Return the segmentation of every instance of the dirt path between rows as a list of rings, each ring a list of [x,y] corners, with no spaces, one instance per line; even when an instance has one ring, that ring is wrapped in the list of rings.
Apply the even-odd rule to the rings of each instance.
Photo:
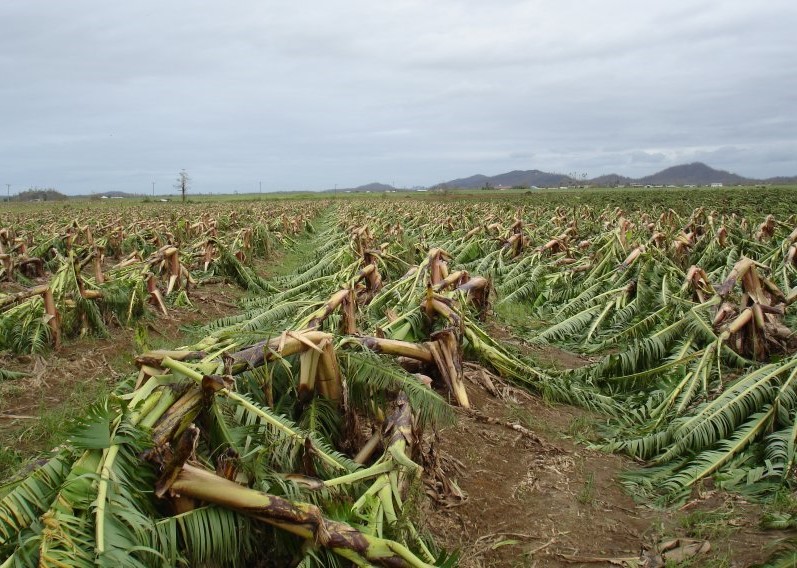
[[[476,413],[458,410],[459,424],[441,431],[439,448],[448,473],[467,495],[467,501],[455,507],[432,506],[427,509],[425,523],[443,549],[459,551],[461,567],[536,566],[540,567],[587,566],[644,566],[633,563],[644,554],[653,557],[659,544],[677,537],[709,540],[710,550],[680,564],[670,562],[667,566],[747,567],[763,561],[772,554],[771,543],[786,534],[759,530],[761,508],[734,496],[705,489],[683,509],[667,512],[658,511],[636,504],[620,485],[618,475],[637,464],[623,457],[592,451],[572,438],[589,433],[589,422],[595,418],[581,410],[564,406],[552,406],[537,398],[511,388],[498,399],[471,383],[467,388]],[[706,514],[722,519],[722,523],[692,526]],[[516,424],[529,429],[531,436],[511,427]],[[647,566],[656,566],[654,559]]]

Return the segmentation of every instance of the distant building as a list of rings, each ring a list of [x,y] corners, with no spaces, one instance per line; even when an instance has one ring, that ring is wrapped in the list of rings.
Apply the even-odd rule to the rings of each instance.
[[[723,183],[719,182],[715,182],[710,184],[710,187],[715,188],[719,188],[723,187]]]

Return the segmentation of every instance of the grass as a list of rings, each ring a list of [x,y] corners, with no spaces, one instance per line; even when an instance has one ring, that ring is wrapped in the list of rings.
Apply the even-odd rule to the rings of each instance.
[[[696,510],[679,517],[677,512],[673,511],[673,519],[678,519],[678,523],[684,534],[673,535],[670,531],[666,530],[663,522],[658,526],[654,536],[654,542],[662,543],[677,538],[684,537],[699,540],[708,540],[711,545],[711,550],[707,553],[696,555],[679,561],[671,560],[665,560],[664,568],[730,568],[734,565],[729,536],[737,529],[732,523],[735,515],[732,508],[721,507],[716,509],[707,511]]]
[[[709,557],[703,556],[697,556],[677,562],[673,561],[667,561],[665,564],[665,568],[731,568],[733,565],[730,555],[726,554],[717,555],[716,554]]]
[[[111,392],[111,388],[107,381],[78,381],[64,399],[54,403],[44,396],[49,392],[43,391],[37,412],[33,418],[22,419],[29,424],[21,430],[14,433],[13,437],[3,436],[4,440],[0,446],[0,480],[9,477],[27,463],[32,457],[56,447],[63,442],[68,432],[68,424],[81,417],[89,406]]]
[[[731,534],[736,528],[729,522],[733,516],[733,511],[727,509],[720,508],[710,511],[703,511],[697,510],[692,512],[681,518],[680,524],[690,538],[712,540],[720,538],[724,538]]]
[[[585,505],[593,506],[596,500],[595,491],[595,485],[594,472],[589,472],[582,488],[576,496],[576,499],[580,504]]]
[[[589,442],[597,439],[597,434],[594,420],[590,417],[586,415],[573,417],[569,424],[564,432],[550,425],[548,421],[539,419],[533,412],[520,405],[510,403],[505,415],[507,420],[512,422],[516,422],[536,433],[542,433],[551,436],[566,438],[571,438],[578,442]]]
[[[793,492],[787,488],[783,488],[773,496],[772,500],[765,506],[765,511],[762,520],[762,527],[766,529],[777,528],[786,531],[790,531],[793,536],[794,527],[797,522],[797,493]],[[773,552],[766,565],[774,568],[784,568],[797,565],[797,539],[792,536],[773,541],[771,548]]]
[[[790,492],[787,488],[783,488],[774,495],[769,503],[767,503],[766,512],[782,514],[797,515],[797,493]]]
[[[19,451],[9,446],[0,446],[0,479],[6,479],[10,474],[19,469],[24,460]]]
[[[532,431],[536,433],[545,433],[551,435],[558,434],[558,432],[544,420],[540,420],[529,410],[520,405],[515,404],[511,404],[506,412],[506,419],[512,422],[516,422]]]
[[[567,434],[575,440],[580,442],[587,441],[595,441],[597,438],[595,426],[593,420],[586,416],[577,416],[573,418],[568,426]]]
[[[315,238],[317,234],[326,230],[332,221],[328,215],[311,220],[316,233],[301,232],[299,236],[295,238],[294,243],[280,252],[273,252],[271,257],[258,266],[254,266],[257,272],[260,268],[262,278],[268,279],[293,274],[303,264],[313,257],[315,253],[317,242]]]
[[[195,324],[184,324],[179,327],[179,333],[177,337],[161,334],[152,325],[157,322],[144,318],[135,327],[133,340],[136,353],[142,353],[146,351],[164,349],[173,349],[180,345],[190,345],[205,337],[202,327],[206,322]],[[110,363],[115,370],[129,371],[136,360],[134,353],[125,352],[119,354]],[[120,364],[120,369],[116,367]]]
[[[296,240],[296,244],[278,259],[279,261],[269,265],[268,276],[272,277],[279,276],[285,276],[293,273],[304,263],[315,254],[315,242],[312,235],[308,233],[303,233],[301,237]],[[316,233],[322,231],[326,228],[324,220],[320,220],[315,225]]]
[[[513,333],[524,332],[530,332],[543,326],[543,322],[535,319],[535,311],[530,305],[517,302],[499,303],[495,304],[495,313],[498,320],[507,325],[513,328]]]

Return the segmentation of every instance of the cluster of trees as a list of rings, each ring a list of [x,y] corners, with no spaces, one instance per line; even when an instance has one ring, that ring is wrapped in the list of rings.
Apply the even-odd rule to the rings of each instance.
[[[69,199],[67,195],[63,194],[52,188],[44,188],[32,187],[13,196],[4,197],[2,201],[18,201],[22,202],[45,201],[57,201]],[[187,192],[190,188],[191,179],[185,169],[179,172],[174,188],[180,192],[183,201],[185,201]]]
[[[30,188],[11,197],[6,200],[27,202],[34,201],[53,201],[66,200],[67,196],[52,188]]]

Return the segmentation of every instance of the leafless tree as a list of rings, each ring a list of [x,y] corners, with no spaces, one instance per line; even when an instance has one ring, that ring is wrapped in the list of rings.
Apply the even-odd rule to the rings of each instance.
[[[182,200],[184,203],[186,198],[186,193],[190,187],[190,183],[191,179],[184,168],[179,173],[174,187],[181,192]]]

